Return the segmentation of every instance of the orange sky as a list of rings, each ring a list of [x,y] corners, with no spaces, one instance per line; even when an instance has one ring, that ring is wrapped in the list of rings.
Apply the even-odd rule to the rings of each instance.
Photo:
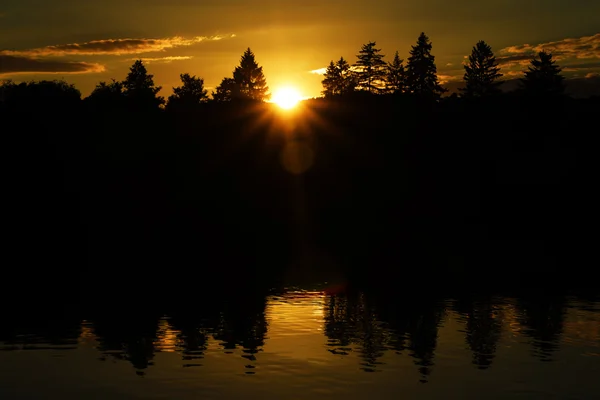
[[[224,76],[230,76],[245,48],[250,46],[263,67],[271,90],[286,85],[296,86],[304,96],[319,96],[321,76],[311,72],[327,65],[329,61],[343,56],[353,62],[361,44],[374,39],[389,59],[397,49],[404,58],[422,30],[431,37],[441,81],[461,79],[462,73],[461,61],[479,39],[487,40],[500,58],[507,78],[518,75],[533,52],[542,48],[553,51],[569,77],[591,77],[600,72],[600,2],[593,0],[552,1],[533,0],[525,4],[518,0],[466,0],[456,3],[439,0],[375,0],[368,2],[357,0],[333,0],[325,2],[314,0],[103,0],[78,1],[74,0],[4,0],[0,6],[0,78],[19,80],[63,78],[77,85],[85,97],[100,80],[123,79],[135,58],[147,59],[149,73],[154,74],[156,83],[163,86],[162,95],[167,96],[173,86],[179,84],[179,74],[186,72],[203,77],[208,88],[214,88]]]

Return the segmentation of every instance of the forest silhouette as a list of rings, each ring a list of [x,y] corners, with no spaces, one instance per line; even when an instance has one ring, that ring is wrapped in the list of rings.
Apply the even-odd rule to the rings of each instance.
[[[599,98],[573,99],[565,94],[563,76],[551,53],[541,52],[532,59],[518,91],[501,92],[502,75],[489,44],[478,42],[465,65],[464,90],[448,97],[439,82],[430,40],[423,32],[404,63],[397,54],[387,63],[373,41],[363,45],[353,66],[343,58],[330,63],[323,78],[323,97],[307,100],[287,114],[268,102],[270,88],[250,47],[242,55],[239,66],[209,95],[200,76],[181,73],[181,84],[166,101],[141,60],[135,61],[124,81],[101,82],[85,100],[74,86],[62,81],[4,82],[0,88],[0,113],[3,123],[8,178],[6,215],[11,264],[7,271],[8,292],[27,289],[27,293],[59,295],[75,285],[87,293],[112,299],[142,296],[160,280],[178,277],[168,293],[191,297],[195,288],[183,286],[200,278],[208,286],[239,288],[277,285],[289,269],[334,270],[350,282],[414,291],[433,291],[441,287],[478,288],[588,286],[587,267],[595,257],[588,230],[596,208],[594,148]]]

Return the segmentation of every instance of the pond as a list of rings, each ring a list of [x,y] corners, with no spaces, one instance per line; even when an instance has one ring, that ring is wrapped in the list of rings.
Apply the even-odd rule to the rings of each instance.
[[[233,398],[290,399],[318,398],[369,399],[429,398],[494,399],[516,398],[539,399],[563,398],[576,399],[598,398],[600,391],[600,302],[597,297],[565,295],[474,295],[442,298],[381,295],[318,285],[308,289],[295,288],[240,296],[224,292],[199,297],[197,303],[163,310],[150,307],[58,308],[37,312],[9,312],[0,323],[0,399],[60,398],[65,399],[229,399]]]

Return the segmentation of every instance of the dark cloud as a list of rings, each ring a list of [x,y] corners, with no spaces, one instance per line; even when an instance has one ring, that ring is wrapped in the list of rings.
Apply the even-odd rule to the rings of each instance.
[[[542,51],[551,52],[557,60],[572,59],[600,59],[600,33],[590,36],[585,36],[577,38],[567,38],[557,41],[542,43],[535,45],[525,44],[506,47],[498,52],[501,58],[508,60],[518,61],[530,58]]]
[[[508,54],[534,54],[543,51],[552,52],[558,59],[563,58],[576,58],[581,59],[600,58],[600,32],[594,35],[575,38],[568,38],[558,41],[542,43],[535,45],[525,44],[516,46],[512,46],[502,49],[499,53]]]
[[[104,66],[98,64],[82,62],[75,62],[51,60],[40,60],[23,57],[4,55],[0,55],[0,75],[17,74],[49,73],[53,74],[57,73],[66,74],[80,74],[102,72],[105,70]]]
[[[569,68],[590,69],[600,69],[600,61],[597,62],[579,63],[572,64],[568,63],[563,65],[564,68]]]
[[[77,43],[47,46],[46,47],[24,50],[6,50],[0,51],[0,54],[13,56],[34,57],[60,56],[77,55],[113,55],[136,54],[164,51],[164,50],[176,47],[189,46],[205,41],[216,41],[236,36],[231,35],[205,37],[207,36],[201,36],[190,38],[178,37],[174,37],[158,39],[114,39],[98,40],[82,43]]]
[[[499,64],[519,63],[519,64],[524,61],[530,62],[530,60],[534,57],[534,53],[522,53],[524,54],[519,54],[503,55],[497,56],[497,60]]]

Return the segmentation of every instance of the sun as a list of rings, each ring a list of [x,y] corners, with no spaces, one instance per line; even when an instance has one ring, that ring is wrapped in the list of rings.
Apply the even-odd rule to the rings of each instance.
[[[284,109],[290,109],[295,107],[302,99],[299,91],[292,87],[284,87],[277,90],[274,94],[272,98],[272,102],[276,104],[280,107]]]

